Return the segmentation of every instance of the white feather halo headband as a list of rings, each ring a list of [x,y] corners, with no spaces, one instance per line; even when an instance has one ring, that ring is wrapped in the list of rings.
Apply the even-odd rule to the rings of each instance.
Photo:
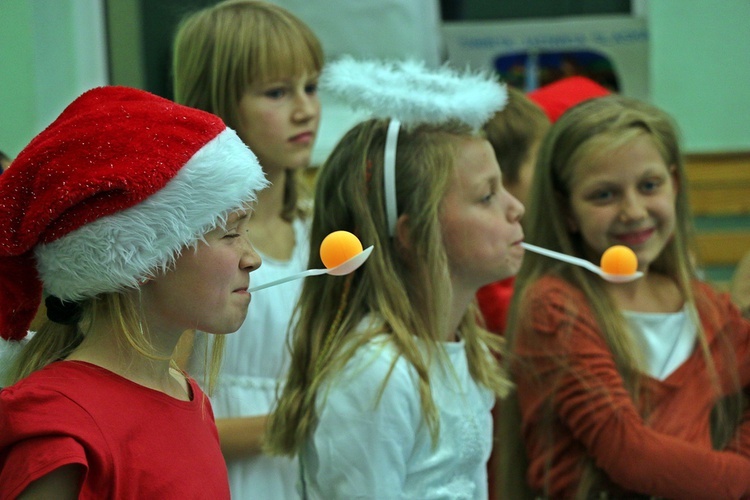
[[[457,72],[445,66],[430,70],[420,61],[397,61],[385,62],[370,60],[357,60],[347,57],[329,64],[324,71],[320,83],[320,87],[356,109],[370,112],[375,118],[394,118],[406,125],[425,123],[437,124],[456,119],[478,130],[497,111],[503,108],[507,100],[507,93],[503,85],[486,72]]]
[[[500,83],[487,72],[458,72],[446,66],[430,70],[420,61],[395,61],[357,60],[347,57],[326,65],[319,87],[357,110],[369,112],[374,118],[390,118],[385,147],[384,174],[385,204],[390,235],[394,236],[397,218],[395,179],[395,161],[398,133],[402,122],[406,127],[421,124],[439,124],[454,120],[464,123],[476,131],[507,103],[507,92],[504,85]]]

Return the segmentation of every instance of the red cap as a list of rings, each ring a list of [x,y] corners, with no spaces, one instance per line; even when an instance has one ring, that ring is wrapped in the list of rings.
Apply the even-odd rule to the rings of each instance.
[[[527,93],[528,97],[542,108],[553,123],[568,109],[586,100],[607,95],[612,92],[590,79],[582,76],[571,76],[556,81]]]

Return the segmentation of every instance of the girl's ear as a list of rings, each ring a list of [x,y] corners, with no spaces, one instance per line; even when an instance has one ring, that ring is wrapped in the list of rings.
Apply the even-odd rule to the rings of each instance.
[[[396,225],[396,232],[395,236],[397,240],[398,247],[408,251],[411,250],[412,246],[410,235],[409,219],[408,215],[404,214],[398,217]]]

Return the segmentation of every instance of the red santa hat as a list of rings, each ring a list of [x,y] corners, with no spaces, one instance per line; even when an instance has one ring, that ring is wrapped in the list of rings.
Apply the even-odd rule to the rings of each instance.
[[[527,93],[528,97],[542,108],[553,124],[567,110],[579,103],[592,98],[608,95],[610,91],[589,78],[581,76],[572,76],[558,80]]]
[[[139,282],[168,267],[183,248],[196,243],[204,233],[219,225],[231,212],[246,206],[267,183],[256,157],[220,118],[136,89],[115,86],[92,89],[73,101],[50,126],[34,138],[0,179],[0,334],[4,339],[22,340],[39,306],[43,289],[64,301],[77,301],[137,286]]]

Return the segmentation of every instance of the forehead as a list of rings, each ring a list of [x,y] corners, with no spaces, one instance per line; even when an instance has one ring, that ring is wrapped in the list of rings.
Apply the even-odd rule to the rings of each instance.
[[[468,138],[464,137],[458,139],[455,148],[455,159],[453,173],[454,183],[464,187],[470,187],[479,185],[483,185],[491,179],[495,179],[500,177],[500,169],[493,150],[489,142],[482,138]]]
[[[650,135],[644,133],[631,138],[627,141],[614,144],[608,144],[603,141],[592,141],[587,147],[586,152],[573,161],[573,182],[584,182],[598,177],[615,175],[619,176],[636,175],[652,172],[667,171],[668,167],[653,139]]]
[[[247,219],[251,216],[255,202],[245,202],[242,207],[229,212],[225,216],[221,216],[217,218],[216,228],[224,228],[233,224],[241,220]]]

